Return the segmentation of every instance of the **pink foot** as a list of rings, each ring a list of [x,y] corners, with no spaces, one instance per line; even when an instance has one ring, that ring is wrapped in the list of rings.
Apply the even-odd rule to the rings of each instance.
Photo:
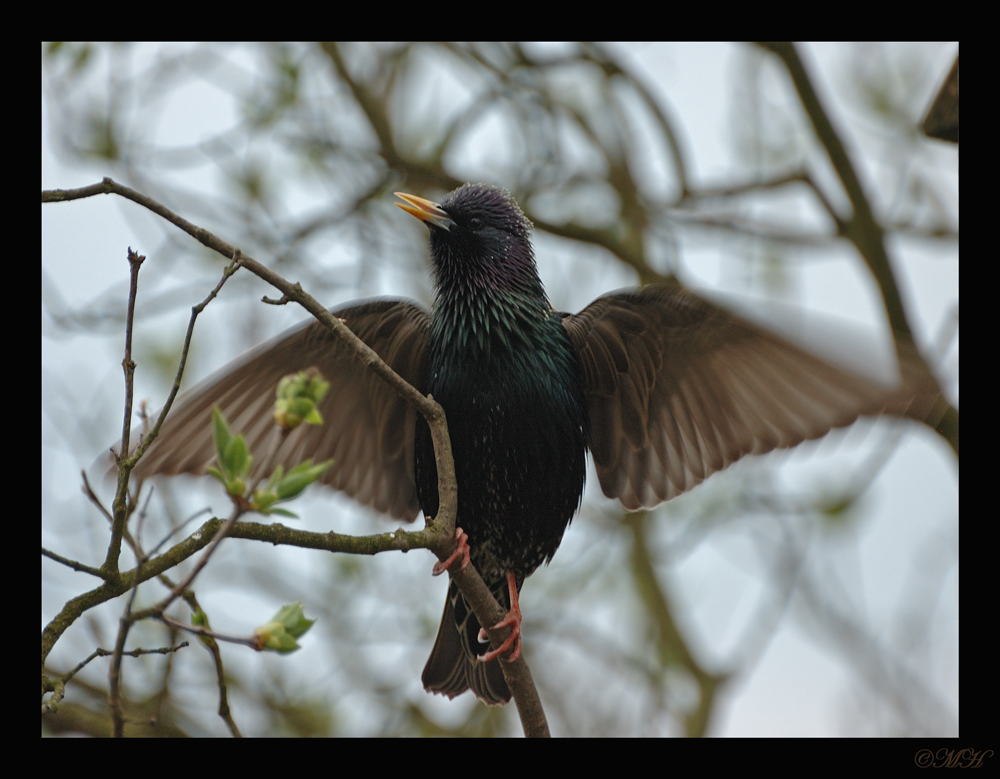
[[[511,632],[499,647],[477,657],[480,662],[488,662],[502,655],[510,650],[509,656],[502,658],[504,662],[514,662],[521,654],[521,627],[522,615],[520,610],[516,582],[513,572],[507,572],[507,578],[511,607],[506,616],[490,629],[496,629],[511,625]],[[479,635],[480,641],[487,641],[488,637],[485,630],[481,628]]]
[[[437,562],[432,569],[432,575],[437,576],[445,572],[457,559],[462,558],[462,561],[457,570],[461,570],[470,564],[470,549],[468,545],[468,536],[461,528],[456,527],[455,533],[456,549],[446,560]]]

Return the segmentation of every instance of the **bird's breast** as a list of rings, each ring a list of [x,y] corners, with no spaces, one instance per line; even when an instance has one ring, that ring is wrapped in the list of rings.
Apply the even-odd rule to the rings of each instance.
[[[566,527],[578,507],[585,475],[586,425],[579,371],[571,345],[555,318],[549,331],[515,334],[490,331],[482,338],[453,338],[431,343],[427,389],[445,409],[458,481],[459,523],[469,535],[477,567],[486,567],[498,575],[509,569],[525,577],[554,552]],[[437,506],[436,471],[426,423],[418,422],[415,465],[418,494],[425,509]]]

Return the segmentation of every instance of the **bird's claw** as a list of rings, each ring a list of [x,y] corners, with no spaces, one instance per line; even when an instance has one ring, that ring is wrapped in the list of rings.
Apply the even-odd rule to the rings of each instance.
[[[512,627],[511,632],[498,648],[478,656],[478,660],[485,663],[499,657],[505,662],[510,663],[518,659],[521,652],[521,641],[520,618],[514,619],[509,612],[506,617],[490,629],[497,629],[508,625]],[[488,638],[485,629],[481,628],[479,637],[481,641]],[[511,652],[508,656],[502,657],[508,650]]]
[[[457,559],[463,558],[457,570],[461,570],[468,566],[470,562],[470,549],[468,545],[468,536],[460,527],[456,527],[455,534],[456,548],[453,552],[446,560],[437,562],[432,569],[432,575],[437,576],[447,571],[450,567]]]
[[[504,662],[511,663],[520,658],[521,648],[521,627],[522,615],[520,610],[516,582],[512,573],[507,574],[511,606],[505,617],[491,627],[491,631],[504,627],[510,626],[511,630],[508,636],[497,648],[478,656],[479,662],[488,662],[503,655],[509,651],[509,655],[501,658]],[[489,641],[485,628],[480,628],[478,637],[481,642]]]

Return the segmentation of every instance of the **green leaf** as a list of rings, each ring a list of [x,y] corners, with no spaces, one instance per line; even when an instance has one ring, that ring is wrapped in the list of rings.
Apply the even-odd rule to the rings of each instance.
[[[293,429],[303,423],[310,424],[322,424],[323,420],[316,406],[329,390],[329,383],[324,381],[315,368],[295,374],[286,376],[279,381],[276,391],[276,399],[274,413],[275,423],[286,429]]]
[[[213,408],[213,430],[217,456],[218,468],[211,467],[207,468],[208,473],[220,481],[230,495],[243,497],[246,491],[245,481],[251,471],[253,459],[242,435],[233,436],[226,420],[217,408]]]
[[[288,500],[298,496],[311,484],[319,478],[332,464],[332,460],[313,466],[311,460],[308,460],[292,469],[276,486],[276,492],[281,500]]]
[[[217,407],[213,407],[212,416],[213,422],[214,438],[216,454],[222,459],[222,455],[227,449],[233,437],[226,421]]]
[[[232,476],[244,478],[249,474],[253,459],[249,452],[243,436],[239,435],[232,439],[229,443],[226,449],[225,454],[226,461],[225,466]]]
[[[200,608],[191,614],[191,621],[193,625],[205,628],[210,630],[211,629],[207,615]],[[198,635],[197,637],[200,642],[207,646],[211,647],[214,641],[214,637],[203,635]]]
[[[315,622],[304,617],[304,608],[301,602],[296,602],[291,604],[287,604],[280,609],[273,618],[273,620],[282,623],[289,634],[297,638],[305,634]]]
[[[300,648],[296,640],[309,630],[315,621],[306,619],[301,602],[297,602],[282,607],[269,622],[255,630],[254,634],[257,639],[261,649],[273,651],[280,653],[290,653]]]

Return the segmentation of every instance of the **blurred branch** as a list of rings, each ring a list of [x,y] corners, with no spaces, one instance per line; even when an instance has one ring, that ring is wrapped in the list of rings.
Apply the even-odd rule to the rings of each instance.
[[[803,63],[794,44],[776,42],[761,44],[778,56],[786,67],[806,113],[820,142],[825,149],[851,203],[853,212],[849,217],[841,217],[825,200],[831,215],[838,225],[838,230],[854,244],[878,284],[892,329],[897,338],[903,336],[912,341],[913,335],[885,247],[882,227],[875,217],[863,186],[845,147],[821,103]]]
[[[936,97],[929,108],[920,128],[930,137],[948,141],[958,144],[959,140],[959,59],[957,55],[954,62]]]
[[[633,541],[631,569],[637,589],[655,628],[660,666],[663,671],[683,669],[693,678],[699,689],[697,705],[684,716],[685,737],[701,737],[707,734],[716,694],[728,679],[726,675],[711,674],[703,668],[689,648],[688,644],[677,625],[665,588],[660,585],[647,543],[645,525],[649,515],[645,510],[623,515],[622,522],[631,532]]]
[[[825,149],[851,203],[852,215],[842,218],[827,199],[823,200],[840,233],[853,243],[878,285],[892,331],[901,365],[916,363],[923,373],[922,381],[935,388],[943,398],[937,379],[919,350],[912,348],[915,343],[904,305],[886,249],[884,230],[876,218],[867,195],[843,142],[830,121],[794,44],[783,42],[770,42],[760,44],[776,54],[786,67],[806,113],[820,142]],[[944,438],[958,456],[958,411],[942,400],[927,423]]]

